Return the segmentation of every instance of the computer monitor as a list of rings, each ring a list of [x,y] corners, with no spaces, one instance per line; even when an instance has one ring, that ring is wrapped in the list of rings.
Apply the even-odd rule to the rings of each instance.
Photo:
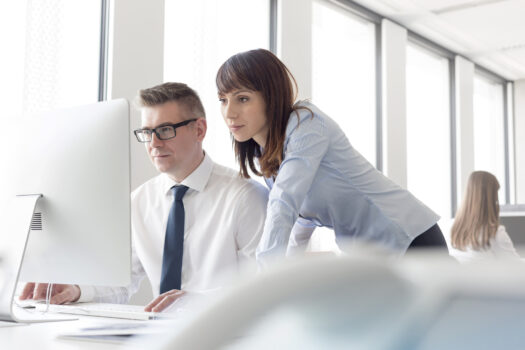
[[[50,112],[39,115],[12,120],[3,134],[4,147],[8,147],[8,160],[3,170],[8,174],[3,178],[8,184],[8,197],[14,199],[16,195],[43,194],[37,203],[22,264],[19,281],[25,281],[116,286],[129,284],[131,267],[129,106],[126,100],[121,99]]]
[[[504,225],[507,232],[511,238],[515,246],[525,246],[525,209],[523,205],[518,205],[511,209],[509,207],[503,208],[506,211],[500,211],[500,225]]]

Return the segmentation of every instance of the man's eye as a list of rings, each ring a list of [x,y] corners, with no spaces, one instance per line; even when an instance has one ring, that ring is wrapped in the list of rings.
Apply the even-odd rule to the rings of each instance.
[[[172,128],[168,126],[164,126],[166,127],[161,127],[158,131],[162,133],[166,133],[171,131]]]
[[[246,97],[239,97],[239,100],[244,103],[245,101],[246,103],[249,99]]]

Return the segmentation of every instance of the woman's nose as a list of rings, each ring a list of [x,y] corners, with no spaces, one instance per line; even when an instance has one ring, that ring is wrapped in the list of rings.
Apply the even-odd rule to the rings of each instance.
[[[235,108],[230,102],[223,107],[223,114],[224,118],[229,119],[234,119],[237,117],[237,113]]]

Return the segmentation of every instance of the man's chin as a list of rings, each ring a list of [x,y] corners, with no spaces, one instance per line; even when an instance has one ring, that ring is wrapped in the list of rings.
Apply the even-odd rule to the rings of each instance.
[[[169,171],[172,167],[167,164],[157,162],[156,161],[154,165],[158,172],[164,173],[169,172]]]

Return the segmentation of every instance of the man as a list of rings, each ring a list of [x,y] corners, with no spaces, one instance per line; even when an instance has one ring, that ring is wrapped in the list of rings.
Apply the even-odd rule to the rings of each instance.
[[[132,193],[132,233],[133,237],[131,286],[118,288],[69,285],[54,285],[51,302],[58,304],[77,301],[90,301],[126,303],[136,290],[145,274],[149,277],[156,298],[145,307],[145,311],[160,312],[186,292],[204,292],[222,287],[242,268],[255,265],[255,250],[259,242],[264,223],[268,193],[264,187],[255,182],[243,179],[235,171],[214,163],[203,150],[202,144],[207,128],[204,109],[196,92],[183,83],[165,83],[139,92],[138,101],[141,108],[142,128],[134,131],[138,141],[144,143],[150,159],[160,174],[142,185]],[[42,299],[46,297],[47,284],[27,283],[19,299]]]

